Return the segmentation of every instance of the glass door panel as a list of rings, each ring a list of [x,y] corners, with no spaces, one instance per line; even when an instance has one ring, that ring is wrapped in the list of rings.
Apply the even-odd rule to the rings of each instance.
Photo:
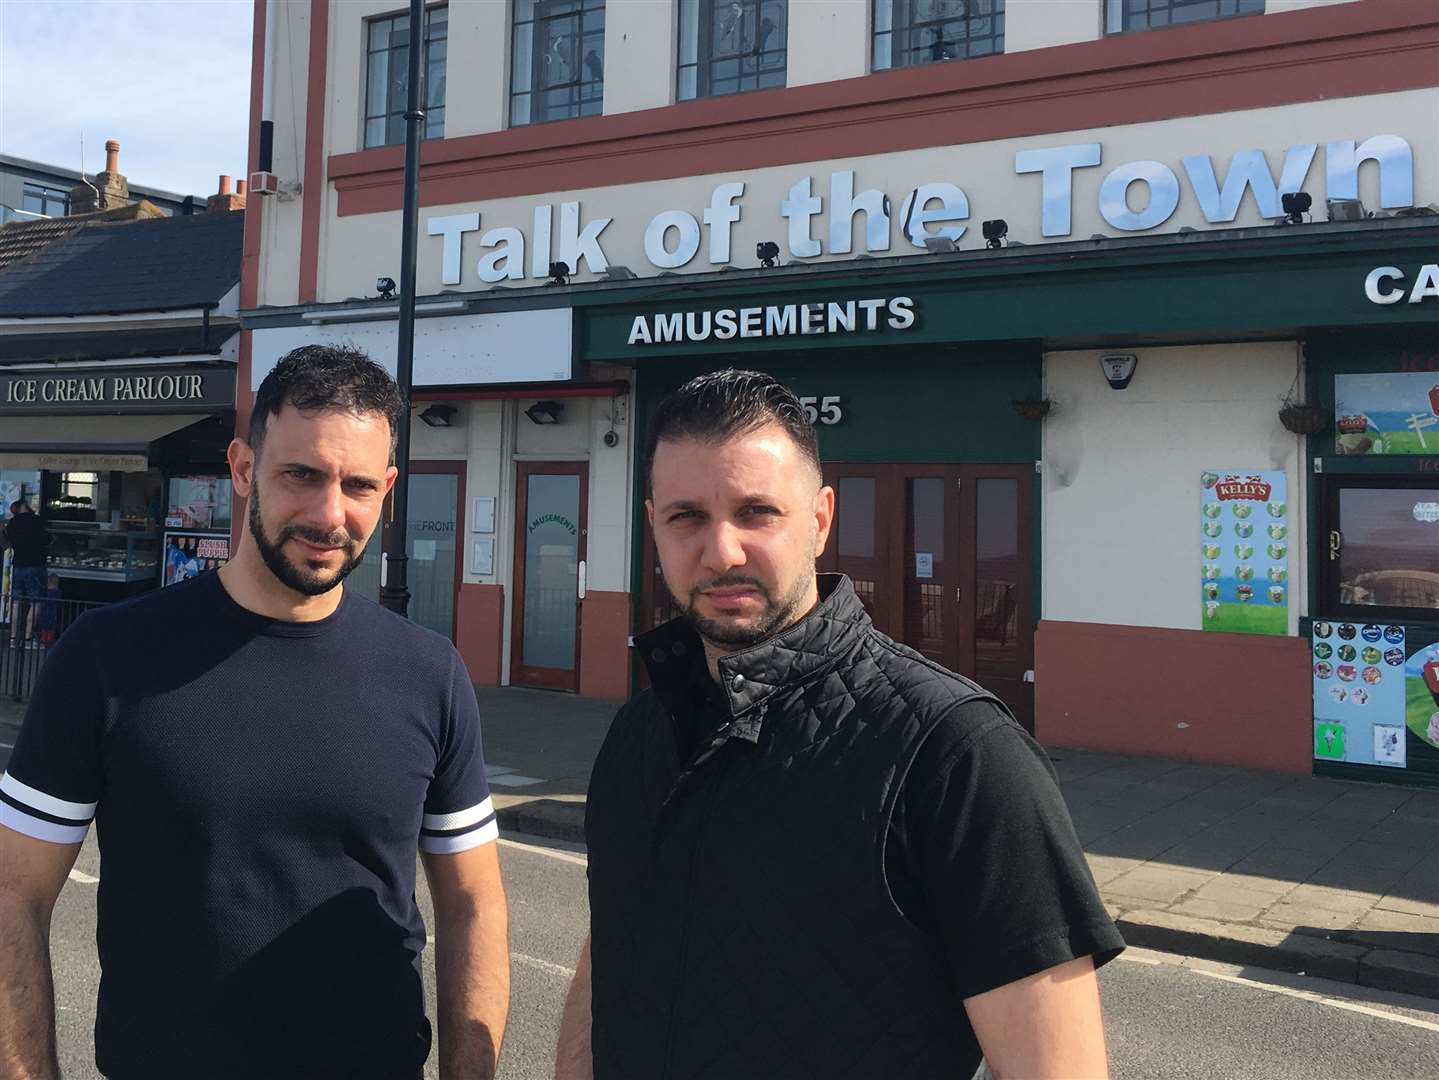
[[[1439,485],[1432,481],[1372,480],[1345,477],[1331,480],[1331,530],[1328,538],[1327,601],[1343,608],[1367,610],[1373,615],[1388,612],[1396,617],[1427,618],[1439,609]]]
[[[453,638],[457,561],[457,544],[460,476],[453,474],[415,474],[410,479],[407,530],[407,583],[411,594],[409,613],[411,620],[447,637]]]
[[[1009,478],[981,478],[976,480],[975,533],[975,608],[974,619],[975,679],[1010,703],[1021,691],[1026,658],[1021,631],[1021,602],[1029,571],[1021,525],[1019,480]]]
[[[819,571],[843,573],[850,578],[858,597],[878,629],[887,634],[895,634],[894,608],[899,592],[891,578],[890,553],[897,548],[890,535],[887,484],[889,466],[839,465],[827,464],[824,468],[825,483],[835,489],[836,514],[826,552],[819,562]]]
[[[578,655],[580,569],[585,557],[585,463],[520,463],[517,504],[517,550],[512,682],[568,690],[578,689]]]

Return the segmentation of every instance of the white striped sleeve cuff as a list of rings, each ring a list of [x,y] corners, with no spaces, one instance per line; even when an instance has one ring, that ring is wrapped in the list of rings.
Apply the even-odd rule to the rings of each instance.
[[[79,803],[60,799],[20,781],[8,773],[0,775],[0,824],[29,837],[57,844],[82,843],[95,814],[97,803]]]
[[[488,796],[480,802],[463,810],[440,814],[424,813],[419,841],[420,851],[433,854],[455,854],[498,839],[498,828],[492,799]]]

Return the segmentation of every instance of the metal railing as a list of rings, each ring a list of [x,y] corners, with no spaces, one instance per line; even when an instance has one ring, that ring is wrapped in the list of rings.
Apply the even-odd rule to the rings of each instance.
[[[104,605],[99,602],[71,600],[53,597],[20,598],[7,595],[0,598],[0,694],[16,701],[28,700],[39,672],[49,651],[74,622],[86,611]]]

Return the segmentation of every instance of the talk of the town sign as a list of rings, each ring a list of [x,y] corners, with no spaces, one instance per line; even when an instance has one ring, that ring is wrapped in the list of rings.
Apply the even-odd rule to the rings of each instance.
[[[1119,232],[1145,232],[1165,224],[1178,210],[1182,191],[1181,172],[1208,225],[1233,223],[1248,192],[1265,219],[1282,218],[1281,195],[1303,190],[1320,154],[1319,142],[1288,147],[1276,178],[1263,149],[1245,149],[1233,154],[1226,165],[1205,154],[1184,155],[1178,167],[1156,160],[1131,161],[1110,170],[1099,188],[1098,211],[1107,223]],[[812,175],[797,178],[778,207],[789,258],[851,254],[853,218],[863,212],[865,252],[890,252],[894,224],[914,249],[925,249],[925,240],[946,239],[959,243],[970,219],[1000,212],[973,208],[963,188],[951,181],[925,181],[904,194],[896,218],[887,192],[857,189],[855,169],[828,175],[828,234],[816,238],[814,219],[825,212],[826,197],[815,190]],[[611,266],[600,240],[613,221],[609,216],[583,220],[579,201],[559,203],[558,238],[553,204],[535,205],[529,235],[511,224],[488,228],[477,239],[484,252],[469,272],[485,283],[550,277],[552,250],[571,272],[602,273]],[[674,270],[691,264],[704,246],[709,264],[724,267],[734,259],[730,234],[744,213],[745,180],[717,184],[698,218],[690,209],[663,209],[644,227],[644,256],[656,270]],[[1379,210],[1414,206],[1414,153],[1401,136],[1380,133],[1361,142],[1340,139],[1323,144],[1323,199],[1358,199],[1360,168],[1368,161],[1378,170]],[[1037,174],[1041,233],[1046,238],[1071,236],[1075,172],[1100,166],[1103,155],[1099,142],[1018,151],[1012,166],[1016,175]],[[440,238],[441,284],[462,285],[463,237],[481,230],[480,211],[428,217],[427,234]]]

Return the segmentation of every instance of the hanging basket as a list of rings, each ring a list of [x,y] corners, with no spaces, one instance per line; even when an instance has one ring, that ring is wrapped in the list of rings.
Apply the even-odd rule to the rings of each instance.
[[[1278,414],[1281,423],[1290,432],[1305,436],[1314,436],[1326,431],[1330,425],[1329,411],[1325,407],[1313,404],[1289,403],[1281,407]]]
[[[1050,413],[1054,404],[1051,399],[1025,399],[1012,401],[1012,405],[1017,415],[1027,421],[1040,421]]]

